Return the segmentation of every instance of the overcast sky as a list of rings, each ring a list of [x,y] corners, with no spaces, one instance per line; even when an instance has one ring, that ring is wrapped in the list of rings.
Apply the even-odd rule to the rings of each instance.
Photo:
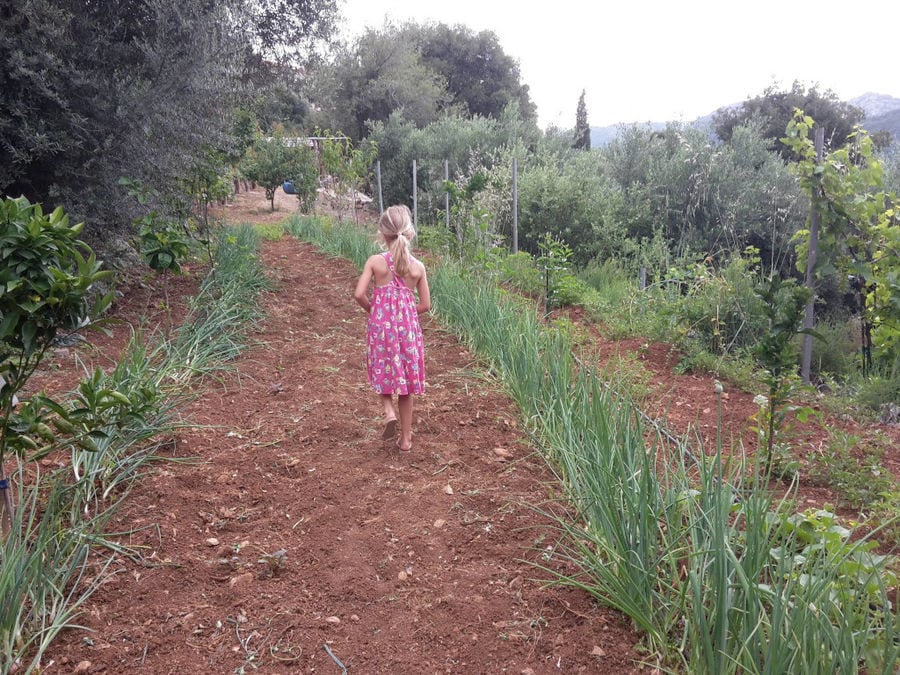
[[[345,36],[359,35],[365,27],[381,27],[385,20],[463,24],[475,31],[490,30],[496,34],[504,51],[519,62],[522,81],[529,86],[541,126],[574,127],[578,97],[585,89],[589,123],[593,126],[646,121],[693,120],[718,108],[757,95],[774,82],[787,89],[794,80],[832,90],[844,101],[870,91],[900,97],[900,0],[857,0],[845,3],[819,3],[784,0],[682,0],[644,0],[525,2],[472,0],[340,0]]]

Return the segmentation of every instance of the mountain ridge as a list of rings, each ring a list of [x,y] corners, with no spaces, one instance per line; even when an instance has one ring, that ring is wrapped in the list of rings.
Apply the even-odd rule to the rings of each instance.
[[[900,141],[900,98],[875,92],[868,92],[850,99],[846,102],[863,109],[865,116],[861,126],[871,133],[879,131],[887,131],[891,133],[896,142]],[[621,128],[633,126],[648,126],[654,130],[664,129],[670,122],[656,121],[649,121],[642,123],[620,123],[599,127],[592,126],[590,130],[591,147],[603,147],[616,138]],[[709,127],[716,112],[724,108],[739,106],[743,103],[731,103],[720,107],[686,124],[694,126]]]

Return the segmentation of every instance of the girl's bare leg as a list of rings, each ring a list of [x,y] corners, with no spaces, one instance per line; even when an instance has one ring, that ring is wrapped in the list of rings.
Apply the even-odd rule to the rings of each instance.
[[[412,427],[413,405],[413,395],[398,395],[398,406],[400,418],[400,437],[398,441],[398,446],[402,451],[410,450],[412,446]]]
[[[392,395],[388,394],[380,394],[381,401],[384,407],[384,417],[386,421],[392,419],[396,419],[397,415],[394,409],[392,401]]]
[[[392,396],[388,394],[381,394],[380,397],[384,407],[384,428],[382,432],[382,440],[391,440],[395,437],[398,424],[397,418],[392,401]]]

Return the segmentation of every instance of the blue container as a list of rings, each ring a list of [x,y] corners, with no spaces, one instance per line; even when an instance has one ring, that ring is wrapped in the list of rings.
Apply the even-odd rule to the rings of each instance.
[[[287,194],[292,195],[296,194],[296,191],[293,182],[289,181],[285,181],[283,184],[283,191]]]

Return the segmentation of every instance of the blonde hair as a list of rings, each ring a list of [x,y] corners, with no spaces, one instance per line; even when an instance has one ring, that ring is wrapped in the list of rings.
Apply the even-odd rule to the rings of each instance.
[[[378,226],[378,237],[391,253],[395,271],[402,278],[409,271],[411,255],[411,241],[416,235],[409,208],[404,205],[394,205],[389,207],[382,213]]]

